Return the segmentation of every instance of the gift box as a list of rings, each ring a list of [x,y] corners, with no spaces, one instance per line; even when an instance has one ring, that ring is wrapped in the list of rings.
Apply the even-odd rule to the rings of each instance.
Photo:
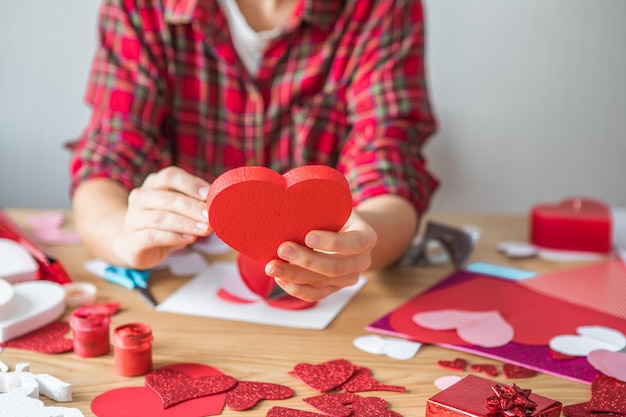
[[[514,384],[510,386],[498,383],[495,381],[473,375],[469,375],[458,382],[427,400],[426,417],[467,417],[471,416],[480,417],[559,417],[563,406],[560,402],[532,393],[531,390],[520,388]]]

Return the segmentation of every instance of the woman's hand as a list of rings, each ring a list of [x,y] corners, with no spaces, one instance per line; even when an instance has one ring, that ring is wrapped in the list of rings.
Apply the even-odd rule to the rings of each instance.
[[[269,261],[265,268],[266,274],[274,278],[277,283],[288,293],[293,296],[308,301],[318,301],[342,288],[353,285],[357,282],[360,274],[369,268],[372,262],[372,251],[376,245],[377,235],[372,227],[353,211],[350,217],[342,229],[337,233],[326,231],[312,231],[307,234],[304,246],[291,242],[285,242],[278,247],[278,256],[282,259]]]
[[[205,236],[209,234],[208,215],[206,208],[206,198],[209,188],[209,183],[200,178],[196,177],[177,167],[169,167],[149,175],[141,186],[132,190],[128,197],[128,206],[124,219],[122,231],[113,239],[113,253],[128,266],[138,269],[146,269],[156,266],[168,256],[171,252],[194,242],[198,236]]]

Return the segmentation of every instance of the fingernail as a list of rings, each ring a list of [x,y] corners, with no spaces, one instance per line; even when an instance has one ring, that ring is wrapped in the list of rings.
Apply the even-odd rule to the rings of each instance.
[[[289,261],[292,259],[295,254],[295,250],[290,246],[284,246],[280,248],[279,247],[278,255],[283,259]]]
[[[265,273],[266,275],[274,277],[282,275],[283,271],[282,268],[272,265],[268,266],[266,266],[265,271]]]
[[[208,223],[198,222],[196,223],[196,227],[202,231],[206,231],[208,227]]]
[[[306,237],[305,242],[307,246],[312,247],[318,247],[321,242],[321,238],[318,234],[314,233],[309,233]]]
[[[199,194],[202,199],[206,199],[209,191],[209,187],[201,187],[198,191]]]
[[[192,237],[192,235],[188,234],[181,234],[181,237],[186,240],[191,239]]]
[[[201,220],[202,220],[208,223],[208,213],[207,209],[203,209],[201,213]]]

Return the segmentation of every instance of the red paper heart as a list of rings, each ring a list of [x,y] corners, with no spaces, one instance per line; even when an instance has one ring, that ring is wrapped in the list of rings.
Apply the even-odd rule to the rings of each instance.
[[[351,393],[333,393],[331,394],[326,394],[313,397],[304,398],[303,401],[323,413],[335,417],[347,417],[353,414],[353,410],[345,405],[352,404],[360,398],[358,395]]]
[[[498,371],[494,365],[486,364],[472,364],[470,367],[470,371],[479,372],[483,373],[484,375],[494,377],[498,375]]]
[[[357,368],[355,365],[343,359],[339,359],[315,365],[304,363],[297,364],[294,369],[293,374],[314,390],[321,392],[326,392],[334,389],[340,386],[348,380],[353,375]]]
[[[353,417],[403,417],[398,413],[388,409],[388,403],[383,399],[376,397],[369,397],[365,398],[361,398],[350,406],[354,410]]]
[[[290,398],[294,393],[292,389],[283,385],[268,383],[257,382],[239,381],[236,386],[227,393],[226,404],[228,408],[238,411],[247,410],[253,407],[262,400],[280,400]]]
[[[10,340],[6,342],[0,343],[0,347],[9,348],[14,348],[32,351],[42,353],[61,353],[68,352],[73,350],[73,341],[64,337],[69,332],[69,323],[62,321],[56,321],[39,329],[17,338]]]
[[[210,224],[216,235],[232,248],[262,264],[277,258],[277,247],[286,240],[302,244],[307,233],[312,230],[322,230],[337,231],[344,225],[352,210],[352,199],[348,182],[338,170],[322,165],[309,165],[296,168],[282,175],[268,168],[257,166],[240,167],[226,172],[220,176],[212,183],[207,200]]]
[[[626,416],[626,383],[605,375],[600,374],[593,380],[591,388],[591,398],[587,408],[591,411],[605,413],[618,413]]]
[[[391,391],[402,392],[406,389],[403,387],[382,384],[374,378],[373,378],[369,369],[365,368],[358,368],[353,374],[348,381],[339,387],[347,392],[383,391]]]
[[[519,366],[511,364],[504,364],[502,368],[504,376],[509,379],[516,378],[525,378],[532,377],[537,375],[537,371],[529,369]]]
[[[327,417],[326,415],[317,413],[299,410],[282,407],[272,407],[265,416],[268,417],[318,417],[322,416],[323,417]]]
[[[126,387],[108,391],[94,398],[91,405],[92,412],[98,417],[135,417],[139,416],[162,417],[202,417],[221,414],[225,403],[226,393],[217,394],[198,398],[180,403],[169,408],[165,409],[161,399],[152,389],[145,387]],[[217,375],[223,375],[219,370],[205,365],[190,363],[182,363],[167,366],[162,368],[173,369],[184,373],[190,377],[197,377]]]
[[[468,364],[467,361],[461,358],[457,358],[453,361],[438,360],[437,365],[442,368],[452,370],[464,372]]]
[[[145,377],[145,382],[146,386],[154,390],[162,400],[164,408],[168,408],[181,402],[209,395],[218,394],[227,391],[233,387],[237,382],[235,378],[225,375],[219,375],[203,376],[194,378],[189,376],[184,373],[174,369],[161,368],[148,373]]]

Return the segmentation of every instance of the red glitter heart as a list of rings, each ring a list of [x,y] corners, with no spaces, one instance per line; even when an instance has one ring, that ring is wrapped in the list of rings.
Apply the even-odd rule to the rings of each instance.
[[[388,403],[383,399],[376,397],[368,397],[366,398],[360,397],[361,398],[350,406],[354,410],[353,417],[403,417],[398,413],[388,409]]]
[[[315,365],[304,363],[297,364],[294,369],[293,374],[314,390],[321,392],[326,392],[334,389],[340,386],[348,380],[353,375],[357,368],[355,365],[343,359],[339,359]]]
[[[624,414],[607,412],[599,413],[593,412],[588,410],[589,401],[585,403],[581,403],[563,406],[562,410],[562,414],[567,417],[600,417],[598,416],[607,417],[624,417]]]
[[[145,385],[155,391],[162,400],[165,409],[181,402],[209,395],[221,393],[230,390],[238,381],[232,377],[226,375],[206,376],[192,378],[181,372],[171,369],[158,369],[148,373],[145,377]]]
[[[43,353],[61,353],[68,352],[73,350],[73,341],[64,337],[69,332],[69,323],[62,321],[56,321],[39,329],[17,338],[1,343],[0,347],[14,348]]]
[[[589,410],[594,412],[626,414],[626,383],[605,375],[600,374],[593,380],[591,388],[592,393],[588,408]]]
[[[532,377],[537,375],[537,371],[511,364],[504,364],[502,368],[503,373],[505,377],[509,379],[516,378],[525,378]]]
[[[345,405],[351,404],[359,400],[360,396],[350,393],[335,393],[306,398],[302,400],[322,413],[335,417],[347,417],[353,414],[353,410]]]
[[[439,360],[437,363],[438,366],[445,369],[454,370],[464,372],[468,364],[468,363],[465,359],[459,358],[454,359],[456,360],[451,361]]]
[[[470,371],[479,372],[483,373],[484,375],[494,377],[498,375],[498,371],[494,365],[486,364],[472,364],[470,367]]]
[[[339,387],[347,392],[383,391],[389,391],[404,392],[406,388],[399,386],[395,386],[382,384],[373,377],[370,370],[366,368],[358,368],[349,380]]]
[[[575,356],[572,356],[564,354],[560,352],[555,351],[551,349],[550,348],[550,353],[553,359],[558,360],[568,360],[576,358]]]
[[[321,416],[323,417],[327,417],[326,415],[317,413],[299,410],[282,407],[272,407],[265,416],[268,417],[317,417]]]
[[[294,393],[292,389],[283,385],[259,382],[239,381],[235,387],[228,391],[226,399],[226,404],[229,409],[238,411],[247,410],[253,407],[262,400],[280,400],[290,398]]]

